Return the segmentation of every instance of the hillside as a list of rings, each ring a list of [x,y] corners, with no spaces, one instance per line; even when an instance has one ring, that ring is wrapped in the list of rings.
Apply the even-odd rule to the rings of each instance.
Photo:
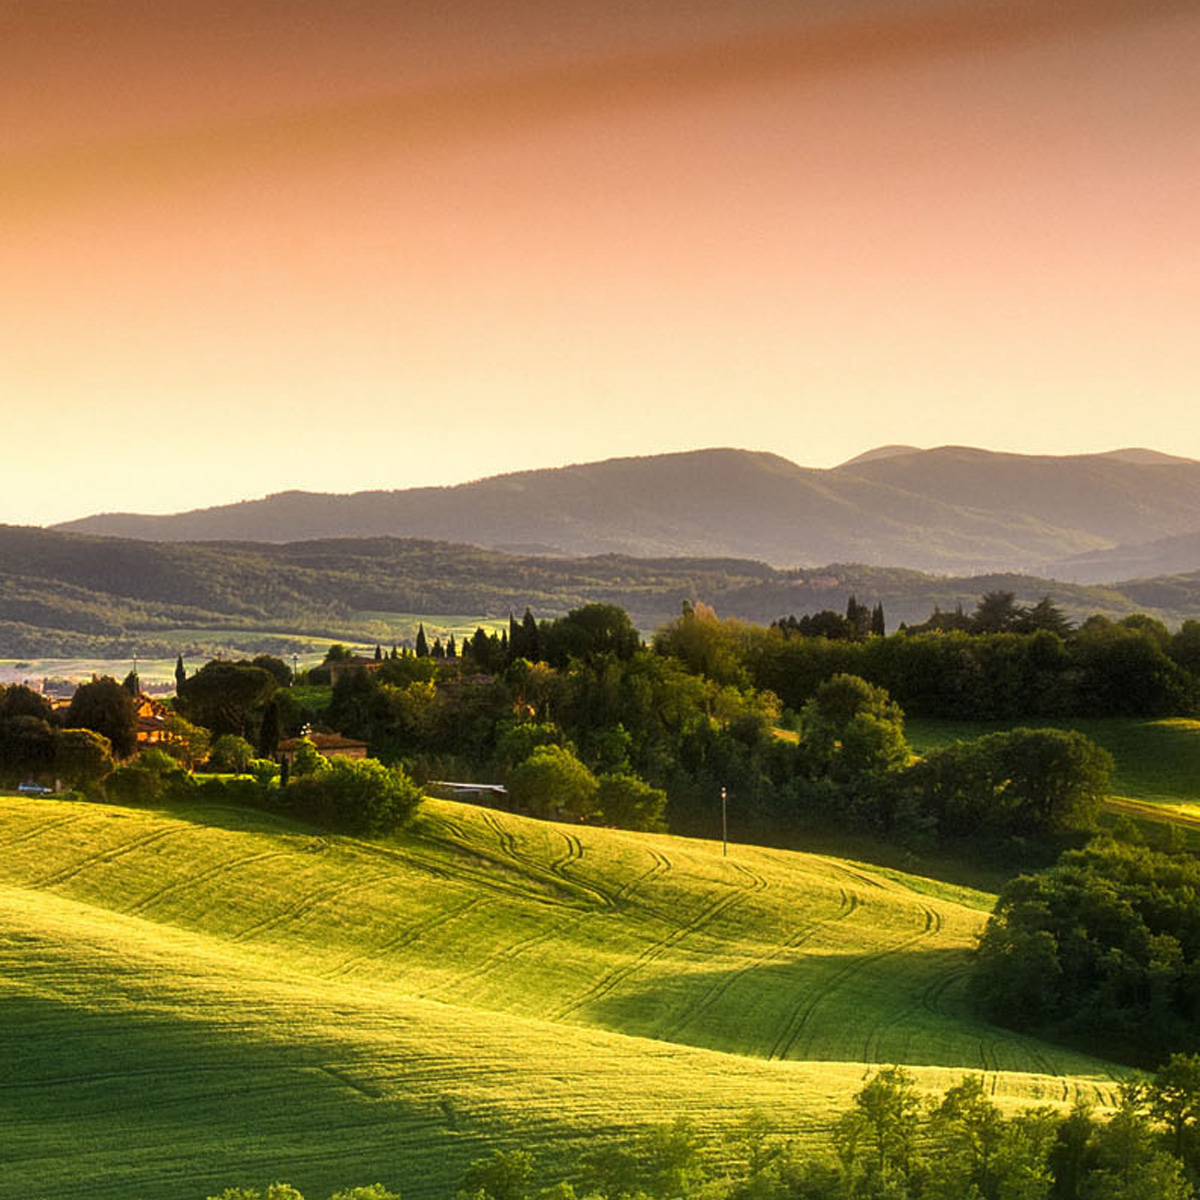
[[[765,623],[785,614],[844,608],[851,591],[867,604],[883,603],[890,627],[925,620],[934,607],[971,609],[984,591],[1009,589],[1031,604],[1048,594],[1075,620],[1097,611],[1114,617],[1145,609],[1174,624],[1195,614],[1200,595],[1200,578],[1168,580],[1169,586],[1124,585],[1124,589],[1088,587],[1021,575],[938,577],[902,569],[839,564],[784,572],[751,560],[600,556],[578,559],[505,554],[472,546],[407,539],[314,540],[287,544],[173,543],[95,537],[0,525],[0,657],[164,657],[264,650],[302,653],[322,639],[386,643],[411,637],[418,617],[461,613],[459,624],[486,617],[503,620],[529,606],[538,617],[554,616],[591,601],[619,604],[647,632],[678,614],[684,599],[708,602],[722,614]]]
[[[57,527],[62,530],[143,539],[289,542],[301,539],[415,537],[565,555],[703,556],[754,559],[780,567],[835,561],[898,566],[937,572],[1033,571],[1074,556],[1196,531],[1200,523],[1200,463],[1138,450],[1066,457],[1001,454],[958,447],[923,450],[896,446],[868,452],[830,470],[804,468],[774,454],[720,449],[622,459],[504,475],[448,487],[327,495],[297,491],[175,515],[107,514],[82,518]]]
[[[962,1003],[966,953],[984,918],[972,895],[818,856],[735,846],[727,860],[709,843],[537,822],[444,802],[429,802],[413,830],[380,845],[327,835],[256,812],[198,807],[171,813],[5,797],[0,805],[0,1019],[10,1053],[0,1099],[6,1142],[3,1194],[13,1197],[184,1200],[241,1180],[286,1177],[310,1195],[357,1178],[389,1181],[414,1198],[448,1196],[464,1165],[491,1145],[519,1142],[536,1150],[548,1169],[571,1174],[585,1148],[685,1112],[715,1139],[757,1106],[801,1139],[819,1137],[874,1063],[905,1063],[931,1089],[978,1070],[1001,1101],[1110,1101],[1113,1075],[1103,1063],[978,1023]]]

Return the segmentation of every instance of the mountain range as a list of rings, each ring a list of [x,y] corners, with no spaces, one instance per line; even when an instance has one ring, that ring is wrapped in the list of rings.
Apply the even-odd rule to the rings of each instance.
[[[716,449],[627,458],[501,475],[457,485],[335,495],[298,491],[171,515],[101,514],[60,524],[58,530],[150,540],[287,542],[335,538],[411,537],[463,543],[520,554],[737,557],[785,568],[831,562],[855,562],[958,574],[1017,571],[1082,582],[1200,569],[1200,462],[1137,448],[1077,456],[1031,456],[952,446],[928,449],[887,445],[828,469],[806,468],[772,453]]]

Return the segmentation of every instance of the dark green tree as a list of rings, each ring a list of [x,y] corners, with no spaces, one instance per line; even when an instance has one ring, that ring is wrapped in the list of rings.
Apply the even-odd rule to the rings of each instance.
[[[262,758],[274,758],[277,751],[281,735],[281,723],[278,703],[273,699],[265,706],[259,732],[259,753]]]
[[[186,679],[186,672],[181,654],[178,654],[174,674],[177,691],[182,686]]]
[[[870,632],[872,636],[877,636],[882,637],[886,635],[886,626],[883,606],[882,602],[878,602],[874,607],[871,614]]]
[[[265,705],[279,688],[274,675],[266,669],[243,662],[239,663],[211,661],[186,680],[177,697],[177,705],[184,716],[208,729],[214,734],[230,733],[245,736],[250,733],[250,715]]]
[[[101,677],[78,687],[68,707],[64,723],[66,727],[90,729],[108,738],[116,758],[125,758],[132,754],[136,746],[137,720],[134,699],[127,689],[110,677]]]
[[[135,698],[139,696],[141,691],[140,684],[140,679],[136,670],[131,670],[124,678],[121,685],[131,696]]]
[[[418,658],[424,658],[429,656],[429,647],[422,621],[419,625],[415,641],[415,652]]]

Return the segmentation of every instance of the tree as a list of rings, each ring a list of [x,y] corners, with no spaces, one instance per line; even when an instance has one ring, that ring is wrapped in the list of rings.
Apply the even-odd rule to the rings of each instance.
[[[544,658],[556,667],[564,667],[572,657],[587,662],[602,654],[611,653],[620,661],[628,661],[640,647],[641,639],[627,613],[615,604],[591,603],[570,611],[567,615],[547,624],[542,632]]]
[[[464,1174],[460,1187],[460,1195],[475,1196],[481,1194],[493,1200],[526,1200],[534,1179],[534,1159],[528,1151],[516,1149],[507,1151],[495,1150],[486,1158],[475,1160]]]
[[[255,656],[251,661],[250,665],[264,670],[273,676],[279,687],[288,687],[293,681],[293,672],[280,657],[264,653]]]
[[[971,631],[978,634],[1001,633],[1010,631],[1018,624],[1022,616],[1022,611],[1016,603],[1015,595],[1012,591],[997,590],[985,593],[978,602],[971,620]]]
[[[871,614],[870,627],[870,632],[872,636],[882,637],[886,635],[886,625],[883,606],[882,602],[878,602],[874,607]]]
[[[122,681],[121,686],[135,699],[141,694],[140,679],[136,670],[131,670]]]
[[[55,717],[53,707],[45,696],[22,684],[14,684],[5,689],[0,689],[0,720],[21,716],[32,717],[50,724],[54,723]]]
[[[89,791],[106,778],[115,767],[111,744],[104,736],[88,729],[66,729],[59,732],[55,740],[55,774],[69,785]]]
[[[837,1122],[834,1131],[834,1141],[842,1168],[843,1184],[848,1197],[903,1196],[918,1164],[917,1147],[923,1104],[911,1077],[902,1069],[894,1067],[881,1070],[854,1097],[854,1107]]]
[[[232,734],[223,734],[213,742],[209,757],[210,766],[218,772],[241,774],[245,772],[254,756],[254,747],[243,738]]]
[[[246,736],[250,714],[267,703],[279,687],[276,677],[267,669],[244,662],[211,661],[185,681],[177,696],[178,706],[183,715],[217,734],[227,733]]]
[[[429,656],[429,648],[422,621],[419,625],[415,642],[415,652],[418,658],[424,658]]]
[[[1167,1126],[1171,1136],[1172,1152],[1181,1160],[1194,1162],[1196,1133],[1200,1125],[1200,1054],[1187,1055],[1176,1053],[1157,1072],[1148,1086],[1147,1095],[1151,1115]]]
[[[1072,624],[1058,607],[1054,604],[1049,596],[1043,596],[1041,600],[1031,608],[1023,612],[1015,623],[1019,632],[1047,631],[1063,638],[1068,637],[1072,630]]]
[[[329,768],[329,760],[319,752],[312,740],[307,737],[302,737],[298,741],[294,750],[291,762],[291,773],[298,779],[316,774]]]
[[[452,632],[448,637],[446,648],[446,659],[454,659],[458,657],[458,653],[455,638]]]
[[[164,721],[163,732],[164,736],[163,749],[181,762],[190,771],[208,755],[212,739],[208,730],[192,723],[177,714],[173,714]]]
[[[260,756],[269,759],[273,759],[277,751],[281,733],[281,725],[279,705],[276,699],[272,699],[264,708],[259,732],[258,747]]]
[[[130,693],[112,678],[106,676],[77,687],[67,711],[64,724],[68,727],[90,729],[108,738],[115,756],[122,759],[132,754],[136,746],[137,719],[134,700]]]
[[[667,792],[649,785],[635,775],[627,773],[612,773],[599,776],[595,810],[602,821],[625,829],[663,832],[667,829],[664,817],[667,801]]]
[[[283,793],[285,805],[296,815],[333,830],[374,836],[389,832],[409,821],[423,797],[420,789],[400,767],[388,768],[373,758],[356,760],[338,756],[328,760],[325,767],[292,781]]]
[[[178,762],[163,750],[152,748],[143,752],[128,763],[117,767],[105,780],[105,793],[114,801],[127,804],[156,804],[181,796],[193,782]]]
[[[904,739],[902,710],[891,700],[886,691],[854,675],[838,674],[821,683],[812,699],[805,704],[800,715],[800,740],[813,774],[826,775],[837,780],[847,780],[864,774],[894,770],[906,766],[911,753]]]
[[[34,716],[22,715],[0,720],[0,778],[13,783],[28,777],[49,779],[54,768],[56,752],[56,731],[45,721]]]
[[[509,794],[517,804],[540,816],[546,816],[558,809],[577,816],[587,816],[595,810],[598,783],[591,771],[569,750],[557,745],[544,745],[536,748],[529,757],[509,774],[507,786]]]
[[[181,653],[177,657],[174,675],[177,691],[183,684],[187,677]]]
[[[997,782],[1002,784],[1005,802],[1012,812],[1008,825],[1015,832],[1053,832],[1093,828],[1103,798],[1107,795],[1115,764],[1111,754],[1077,731],[1020,728],[983,739],[984,746],[996,754]]]

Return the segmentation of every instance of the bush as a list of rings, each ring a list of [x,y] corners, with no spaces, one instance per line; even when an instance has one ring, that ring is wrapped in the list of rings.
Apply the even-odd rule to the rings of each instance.
[[[151,749],[143,752],[131,762],[116,769],[108,777],[104,784],[105,792],[109,799],[119,803],[149,805],[182,798],[193,785],[191,778],[175,759],[161,749]]]
[[[326,766],[309,775],[293,780],[282,793],[283,804],[293,814],[328,828],[349,833],[377,835],[391,831],[410,820],[421,799],[421,791],[400,767],[389,768],[374,759],[355,760],[338,757],[327,760]]]
[[[507,785],[509,793],[515,803],[540,816],[546,816],[558,809],[580,817],[587,816],[595,810],[598,783],[592,772],[567,749],[556,745],[539,746],[528,758],[510,773]]]
[[[666,791],[652,787],[635,775],[623,773],[601,775],[597,796],[599,816],[607,823],[626,829],[659,832],[666,831],[666,823],[663,817],[667,801]]]
[[[213,744],[209,756],[209,765],[214,771],[239,774],[244,773],[254,756],[254,749],[245,738],[232,734],[225,734],[218,737]]]

